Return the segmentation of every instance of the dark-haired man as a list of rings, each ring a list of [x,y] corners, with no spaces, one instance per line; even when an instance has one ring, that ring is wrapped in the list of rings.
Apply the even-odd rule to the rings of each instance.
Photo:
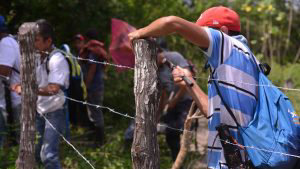
[[[59,159],[59,133],[63,133],[65,128],[65,115],[63,111],[63,107],[65,100],[63,89],[68,88],[69,84],[69,67],[64,55],[54,48],[54,32],[50,23],[43,19],[37,21],[38,30],[35,39],[35,47],[40,55],[40,60],[37,69],[38,94],[36,124],[38,135],[38,143],[36,147],[36,156],[37,160],[41,160],[46,169],[60,169],[61,165]],[[21,90],[20,85],[15,85],[11,88],[20,94]],[[54,129],[50,126],[53,125]],[[51,125],[48,122],[49,121]]]
[[[174,83],[172,73],[172,67],[166,63],[168,62],[177,65],[189,71],[190,71],[190,66],[186,59],[179,53],[174,51],[168,51],[167,46],[165,41],[160,39],[158,43],[160,46],[157,61],[159,68],[158,70],[159,74],[158,74],[162,89],[162,94],[160,98],[160,112],[164,113],[162,117],[163,122],[169,126],[175,128],[182,129],[187,115],[192,102],[192,99],[187,92],[185,88]],[[169,129],[171,128],[166,128],[165,134],[166,136],[166,141],[171,151],[172,160],[175,161],[177,156],[180,149],[180,132]],[[164,108],[164,110],[161,109]]]
[[[212,79],[209,84],[208,89],[208,97],[196,84],[192,88],[186,87],[190,93],[200,109],[204,112],[209,119],[208,126],[209,130],[208,151],[208,168],[230,168],[226,163],[224,156],[223,148],[217,133],[216,127],[221,123],[233,126],[236,126],[228,111],[222,102],[216,88],[217,83],[224,99],[236,118],[238,122],[242,126],[246,126],[252,119],[257,104],[258,90],[257,86],[258,82],[258,70],[255,62],[250,55],[251,52],[244,37],[240,33],[241,28],[238,14],[229,8],[220,6],[208,9],[202,14],[196,24],[175,16],[163,17],[153,22],[148,26],[138,30],[129,34],[131,40],[144,37],[170,35],[168,34],[177,33],[190,42],[202,48],[207,57],[212,73]],[[191,81],[195,82],[189,73],[176,69],[173,73],[176,82],[185,84],[182,80],[182,75],[189,77]],[[230,130],[232,134],[241,145],[242,141],[238,134],[236,129],[232,128]],[[213,82],[211,81],[218,78],[218,81]],[[253,85],[245,85],[247,84],[255,84]]]

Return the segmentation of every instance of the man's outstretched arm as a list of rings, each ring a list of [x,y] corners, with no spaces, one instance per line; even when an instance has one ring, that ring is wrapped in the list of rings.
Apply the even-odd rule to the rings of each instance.
[[[177,33],[190,42],[202,48],[208,48],[209,46],[209,38],[206,32],[203,27],[199,26],[192,22],[190,22],[179,17],[173,16],[169,16],[167,17],[163,17],[156,20],[149,25],[133,32],[128,35],[131,41],[135,39],[149,37],[157,37],[167,35],[174,33]]]

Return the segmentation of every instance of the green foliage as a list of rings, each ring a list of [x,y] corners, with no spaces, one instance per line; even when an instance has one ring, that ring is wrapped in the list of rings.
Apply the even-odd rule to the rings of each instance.
[[[300,37],[299,31],[296,31],[299,24],[298,12],[294,10],[290,36],[288,36],[289,14],[293,6],[286,1],[266,0],[257,1],[253,0],[240,1],[210,0],[194,0],[194,5],[191,9],[184,5],[181,0],[121,0],[123,1],[115,0],[108,1],[102,0],[87,0],[83,1],[77,0],[44,0],[13,0],[0,3],[0,10],[7,18],[10,29],[15,32],[21,23],[36,20],[40,18],[48,19],[55,27],[58,43],[69,42],[74,34],[79,32],[84,33],[88,28],[95,27],[100,31],[100,39],[109,44],[110,36],[110,22],[111,18],[119,18],[138,28],[145,26],[161,16],[175,15],[184,18],[193,22],[197,20],[201,12],[210,7],[220,5],[228,6],[234,9],[240,14],[243,34],[248,38],[255,53],[264,55],[264,60],[270,61],[273,60],[281,63],[287,63],[292,61],[299,46],[297,42]],[[169,38],[170,48],[178,50],[189,57],[195,60],[203,60],[198,58],[199,52],[179,38],[173,36]],[[288,44],[288,50],[286,50],[286,44]]]
[[[15,161],[17,158],[18,151],[18,147],[12,147],[8,149],[6,148],[0,148],[0,159],[3,159],[0,164],[0,168],[5,168],[14,169],[15,167],[14,168]]]
[[[272,66],[272,70],[270,75],[269,76],[273,83],[275,85],[279,87],[292,88],[290,87],[297,89],[297,91],[293,90],[287,90],[281,89],[290,99],[292,102],[295,108],[299,115],[300,109],[300,74],[298,73],[300,70],[300,64],[289,64],[285,66],[282,66],[278,64],[274,63]],[[286,85],[287,82],[291,82],[292,86],[291,87],[287,86]]]

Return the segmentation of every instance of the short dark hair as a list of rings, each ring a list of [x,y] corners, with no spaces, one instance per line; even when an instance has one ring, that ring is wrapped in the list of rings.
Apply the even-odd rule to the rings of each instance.
[[[36,23],[38,27],[37,31],[38,35],[40,35],[44,40],[50,38],[52,39],[52,42],[54,42],[54,30],[52,26],[47,20],[43,19],[40,19],[36,21]]]
[[[233,31],[229,30],[228,32],[229,36],[236,36],[241,35],[241,32],[235,31]]]
[[[241,35],[241,32],[236,31],[228,30],[228,35],[231,36],[236,36]],[[221,31],[219,28],[209,27],[210,28],[220,31]]]
[[[85,32],[85,37],[89,40],[99,40],[99,36],[98,38],[99,34],[97,30],[98,29],[93,28],[90,28],[90,30],[89,28],[87,32]]]
[[[164,37],[160,37],[156,39],[156,42],[158,49],[159,54],[161,52],[168,51],[168,45],[166,39]]]

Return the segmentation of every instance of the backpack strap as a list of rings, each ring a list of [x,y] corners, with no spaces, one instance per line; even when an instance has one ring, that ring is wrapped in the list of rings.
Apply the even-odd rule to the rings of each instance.
[[[46,70],[48,75],[50,71],[49,68],[49,62],[52,56],[57,53],[61,53],[64,57],[68,64],[69,65],[70,77],[72,76],[72,66],[71,62],[68,57],[67,57],[65,52],[59,49],[55,48],[54,48],[52,52],[48,55],[46,59],[47,59],[46,62]]]
[[[263,73],[263,74],[267,76],[269,75],[271,71],[271,67],[266,63],[258,63],[257,59],[255,58],[252,52],[250,52],[249,56],[250,54],[252,58],[259,71]]]

